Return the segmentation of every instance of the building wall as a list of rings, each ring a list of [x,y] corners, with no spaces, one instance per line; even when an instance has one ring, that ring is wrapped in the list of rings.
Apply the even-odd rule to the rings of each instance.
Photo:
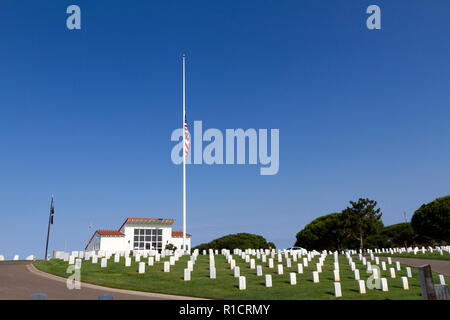
[[[101,239],[100,246],[100,250],[107,252],[111,252],[112,253],[117,251],[121,251],[125,250],[125,241],[124,237],[120,237],[103,236]]]
[[[100,242],[101,236],[97,233],[96,232],[90,241],[87,247],[86,246],[86,251],[91,251],[100,250]]]
[[[171,243],[178,248],[176,249],[181,249],[183,244],[183,238],[181,237],[174,237],[168,242]],[[186,241],[187,249],[190,250],[191,248],[191,238],[186,237]]]
[[[164,249],[166,244],[170,242],[171,238],[172,228],[170,225],[164,225],[148,223],[142,224],[144,223],[127,223],[119,230],[125,234],[124,241],[124,250],[131,251],[129,250],[134,250],[133,243],[134,245],[134,229],[162,229],[162,249]]]

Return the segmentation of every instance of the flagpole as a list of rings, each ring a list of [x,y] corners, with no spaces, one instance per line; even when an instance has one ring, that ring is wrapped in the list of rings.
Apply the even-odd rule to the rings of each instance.
[[[183,63],[183,120],[182,124],[183,140],[183,252],[185,252],[186,248],[186,142],[185,140],[186,136],[185,131],[185,96],[185,59],[186,55],[184,54],[182,55]]]
[[[51,217],[52,213],[52,209],[50,209],[49,213],[48,230],[46,244],[45,256],[45,260],[49,259],[48,258],[47,253],[48,255],[48,244],[50,231]],[[53,202],[53,194],[52,196],[52,204]]]

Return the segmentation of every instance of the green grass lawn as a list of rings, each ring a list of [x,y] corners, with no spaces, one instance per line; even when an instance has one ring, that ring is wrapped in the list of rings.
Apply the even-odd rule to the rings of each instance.
[[[396,253],[392,254],[388,253],[384,253],[374,254],[375,256],[386,257],[398,257],[407,258],[426,259],[449,260],[450,260],[450,254],[445,252],[441,256],[439,252],[434,251],[433,253],[427,252],[424,254],[420,251],[418,251],[416,255],[413,253]]]
[[[233,272],[222,254],[215,257],[217,279],[209,279],[209,255],[199,255],[194,266],[194,270],[191,274],[191,281],[183,281],[183,271],[187,266],[188,256],[181,257],[171,269],[170,273],[163,273],[163,261],[168,261],[167,257],[153,266],[146,265],[146,274],[138,274],[138,263],[133,261],[130,267],[124,267],[124,258],[122,257],[119,263],[114,263],[113,258],[109,259],[107,268],[100,268],[100,258],[97,264],[93,264],[89,261],[83,261],[81,271],[81,281],[109,287],[151,292],[217,299],[353,299],[421,299],[418,269],[411,266],[413,278],[409,278],[409,290],[403,290],[400,276],[407,276],[404,264],[401,271],[397,271],[395,280],[389,277],[389,271],[381,271],[383,277],[388,279],[389,292],[373,289],[367,289],[367,294],[359,294],[357,282],[344,255],[339,257],[342,298],[334,298],[333,256],[329,255],[325,260],[320,277],[320,283],[312,283],[312,273],[316,268],[317,256],[305,267],[303,274],[297,274],[297,285],[289,285],[289,272],[297,272],[297,262],[292,262],[292,268],[287,268],[283,257],[284,275],[278,275],[276,267],[277,263],[274,258],[274,269],[269,269],[267,264],[256,259],[256,265],[261,264],[263,268],[263,277],[256,277],[256,269],[250,269],[248,264],[239,256],[232,255],[241,270],[241,275],[246,276],[247,284],[247,290],[238,290],[238,279],[233,277]],[[71,276],[65,272],[69,263],[57,259],[48,261],[37,261],[33,263],[39,270],[65,277]],[[360,271],[361,279],[366,280],[370,275],[366,273],[366,268],[357,258],[353,257],[356,266]],[[272,274],[273,287],[265,288],[264,274]],[[446,276],[446,283],[450,285],[450,279]],[[433,281],[438,282],[436,273]],[[142,257],[141,261],[148,261]]]

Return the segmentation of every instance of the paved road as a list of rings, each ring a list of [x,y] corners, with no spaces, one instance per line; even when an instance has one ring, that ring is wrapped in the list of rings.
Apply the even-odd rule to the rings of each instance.
[[[450,260],[427,259],[405,258],[397,257],[391,256],[392,261],[398,261],[403,264],[409,265],[417,267],[426,264],[430,264],[432,271],[435,272],[448,276],[450,276]],[[387,260],[387,258],[385,257],[378,257],[383,260]]]
[[[196,299],[194,298],[168,295],[152,293],[148,293],[109,288],[94,285],[81,283],[81,289],[68,290],[66,284],[66,279],[45,273],[38,270],[28,261],[6,261],[0,263],[0,300],[29,300],[30,294],[37,293],[46,293],[49,300],[97,300],[99,295],[104,294],[112,294],[115,300],[173,300]]]

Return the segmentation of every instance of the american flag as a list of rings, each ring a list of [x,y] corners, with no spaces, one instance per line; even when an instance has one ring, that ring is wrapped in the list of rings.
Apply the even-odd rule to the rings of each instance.
[[[185,113],[184,129],[185,139],[185,156],[187,157],[189,153],[190,145],[190,134],[188,130],[187,122],[187,118]]]

